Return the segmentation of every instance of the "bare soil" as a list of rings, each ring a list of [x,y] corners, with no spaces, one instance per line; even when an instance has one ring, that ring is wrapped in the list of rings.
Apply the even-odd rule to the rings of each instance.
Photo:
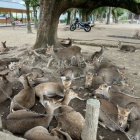
[[[73,32],[64,30],[65,26],[60,24],[58,31],[58,38],[65,38],[69,37],[75,39],[83,41],[84,40],[90,40],[88,42],[93,42],[97,44],[96,46],[79,45],[82,49],[84,53],[88,54],[89,56],[96,51],[101,50],[97,46],[101,44],[108,44],[108,48],[110,50],[106,50],[104,55],[104,59],[109,59],[113,63],[121,67],[125,67],[127,76],[130,81],[135,88],[134,89],[135,95],[140,96],[140,70],[139,72],[140,65],[139,60],[140,62],[140,40],[131,38],[133,32],[138,29],[140,25],[123,25],[125,24],[117,25],[111,25],[109,26],[101,24],[97,25],[93,28],[92,28],[91,32],[87,33],[83,30],[77,30]],[[28,67],[29,66],[38,67],[43,69],[49,81],[61,81],[58,73],[56,73],[57,68],[56,64],[52,65],[49,69],[45,68],[49,58],[46,55],[44,61],[44,55],[41,61],[39,57],[34,61],[30,61],[34,59],[27,53],[23,53],[28,49],[30,49],[35,42],[36,36],[36,32],[37,31],[33,30],[34,34],[27,34],[26,27],[16,27],[14,31],[11,27],[0,27],[0,41],[7,41],[7,45],[11,50],[6,54],[0,55],[0,59],[10,57],[20,57]],[[105,129],[99,126],[98,131],[98,140],[102,139],[107,140],[127,140],[125,135],[119,131],[113,132],[107,129]],[[123,38],[123,41],[133,43],[138,49],[138,51],[134,53],[127,53],[121,52],[116,48],[110,48],[109,46],[113,44],[113,45],[117,45],[117,40],[119,40],[118,36],[126,36],[126,38]],[[84,110],[86,105],[86,101],[81,101],[77,99],[73,99],[70,104],[75,110],[80,112],[84,117],[85,113]],[[1,104],[0,105],[0,113],[2,116],[3,126],[5,129],[5,123],[6,117],[9,113],[10,100],[9,99]],[[80,90],[76,90],[80,97],[86,99],[90,98],[87,93],[91,92],[87,90],[82,88]],[[39,103],[37,97],[36,103],[32,110],[41,113],[45,113],[43,106]],[[74,82],[71,86],[84,87],[85,79],[79,79]],[[13,94],[12,97],[18,93],[22,88],[22,84],[17,84],[18,90],[13,90]],[[54,119],[50,126],[54,127],[57,125]],[[116,37],[112,38],[111,35]]]

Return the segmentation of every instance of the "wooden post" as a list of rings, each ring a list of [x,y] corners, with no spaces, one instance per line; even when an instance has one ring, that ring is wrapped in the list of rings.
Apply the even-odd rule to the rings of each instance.
[[[81,136],[82,140],[96,140],[97,134],[98,122],[99,112],[100,104],[99,100],[95,99],[89,99],[87,100],[86,109],[85,122]]]

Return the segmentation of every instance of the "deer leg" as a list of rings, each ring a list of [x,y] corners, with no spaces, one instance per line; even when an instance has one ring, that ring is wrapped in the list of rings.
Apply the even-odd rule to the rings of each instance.
[[[50,65],[54,59],[55,58],[50,58],[47,64],[47,67],[48,69]]]
[[[99,120],[98,124],[106,129],[107,129],[106,125],[102,122],[100,121]]]

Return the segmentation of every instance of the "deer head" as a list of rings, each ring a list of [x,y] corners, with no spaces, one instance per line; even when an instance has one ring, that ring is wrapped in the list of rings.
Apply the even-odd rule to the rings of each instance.
[[[129,109],[128,109],[120,107],[117,105],[118,111],[118,124],[122,127],[126,126],[128,118],[128,117],[132,109],[133,108]]]
[[[88,73],[86,76],[86,78],[85,87],[88,88],[92,86],[92,83],[94,75],[92,73]]]
[[[1,42],[4,49],[5,47],[6,49],[6,40],[5,42]]]

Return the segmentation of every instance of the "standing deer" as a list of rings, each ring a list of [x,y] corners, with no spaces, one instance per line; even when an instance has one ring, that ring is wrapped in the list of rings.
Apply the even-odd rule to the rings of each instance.
[[[62,63],[64,68],[64,64],[65,66],[66,64],[65,62],[69,60],[71,60],[71,59],[74,55],[78,61],[78,66],[81,61],[82,56],[81,49],[79,46],[73,46],[59,50],[54,50],[54,46],[52,45],[53,46],[48,46],[46,53],[49,54],[51,54],[53,58],[57,61],[59,61],[59,67],[61,68]],[[48,63],[49,64],[51,60],[51,58]]]

